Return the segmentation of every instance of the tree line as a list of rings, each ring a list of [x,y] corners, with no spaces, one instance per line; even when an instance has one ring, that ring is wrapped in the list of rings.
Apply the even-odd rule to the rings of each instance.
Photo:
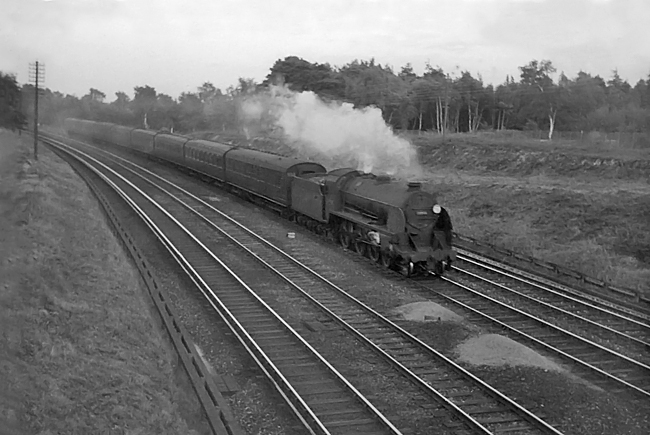
[[[25,116],[21,110],[21,102],[22,94],[21,89],[16,80],[15,76],[4,73],[0,71],[0,127],[8,128],[14,130],[18,128],[22,128],[26,125],[27,121]]]
[[[242,124],[241,101],[257,93],[266,91],[271,84],[282,84],[297,92],[312,91],[326,101],[345,101],[359,108],[373,106],[381,109],[385,122],[395,129],[460,133],[481,130],[544,130],[550,139],[555,131],[647,132],[650,128],[650,75],[633,86],[621,79],[615,69],[608,80],[581,71],[572,79],[561,72],[556,80],[552,79],[556,69],[549,60],[533,60],[519,68],[519,78],[508,76],[503,83],[496,86],[484,84],[480,75],[475,77],[467,70],[454,75],[427,64],[422,75],[417,75],[409,63],[396,72],[392,68],[370,61],[356,60],[341,67],[309,62],[294,55],[276,61],[262,84],[246,78],[240,78],[237,84],[222,91],[207,81],[194,92],[184,92],[177,98],[158,92],[148,85],[135,86],[133,99],[124,92],[117,92],[114,102],[105,103],[106,95],[98,89],[91,88],[88,93],[80,98],[45,89],[39,103],[40,123],[57,124],[67,117],[77,117],[126,125],[186,133],[200,131],[237,132]],[[18,87],[14,77],[0,73],[0,121],[4,125],[23,124],[33,111],[33,86],[28,84]]]

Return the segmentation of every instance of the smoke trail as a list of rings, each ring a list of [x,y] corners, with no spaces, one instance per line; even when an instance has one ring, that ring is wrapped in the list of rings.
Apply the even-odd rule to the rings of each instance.
[[[296,93],[283,86],[273,86],[268,93],[256,95],[243,102],[241,109],[244,114],[244,120],[249,122],[253,120],[267,129],[283,135],[283,142],[290,147],[299,156],[316,160],[323,164],[330,170],[341,167],[352,167],[365,172],[383,173],[404,178],[419,176],[421,172],[415,149],[411,143],[394,135],[392,131],[382,118],[381,110],[375,107],[356,109],[350,104],[337,102],[325,102],[312,92]]]

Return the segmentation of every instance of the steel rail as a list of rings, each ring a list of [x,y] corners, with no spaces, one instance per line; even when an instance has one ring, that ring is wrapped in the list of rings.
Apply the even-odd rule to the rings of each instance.
[[[633,310],[629,308],[584,292],[568,286],[523,270],[518,269],[512,266],[503,264],[479,254],[459,248],[457,248],[458,258],[464,261],[476,261],[480,267],[493,268],[498,273],[507,273],[511,274],[513,279],[518,279],[526,281],[531,285],[537,286],[550,292],[566,298],[575,302],[593,306],[594,308],[618,317],[644,328],[650,328],[650,316],[642,312]]]
[[[464,369],[403,329],[349,294],[322,276],[239,223],[200,198],[154,173],[138,166],[120,157],[116,158],[135,167],[160,181],[165,183],[197,202],[202,206],[213,211],[249,235],[265,245],[314,277],[325,283],[340,294],[404,337],[452,367],[485,389],[497,400],[513,408],[518,413],[523,414],[524,419],[544,428],[546,432],[557,434],[561,433],[533,414]],[[460,407],[432,387],[425,381],[372,341],[311,295],[286,274],[272,265],[217,225],[209,218],[202,215],[195,207],[185,203],[174,194],[158,186],[150,180],[143,178],[147,182],[164,192],[198,216],[215,229],[219,231],[227,238],[264,264],[300,292],[308,299],[340,324],[353,333],[377,352],[383,355],[395,367],[417,384],[435,396],[475,428],[483,433],[491,433]],[[135,175],[138,175],[136,171],[126,168]]]
[[[417,284],[421,286],[451,302],[462,307],[507,330],[512,332],[576,363],[602,376],[645,396],[650,398],[650,391],[644,389],[599,368],[537,338],[477,309],[458,299],[438,291],[422,283]],[[627,362],[644,371],[649,371],[650,367],[641,363],[570,332],[548,322],[479,292],[446,276],[439,277],[439,278],[465,291],[474,296],[493,304],[502,309],[513,311],[524,318],[535,322],[576,340]]]
[[[96,159],[65,144],[60,144],[71,149],[101,166],[148,200],[180,228],[183,232],[206,252],[216,263],[230,274],[252,296],[307,349],[319,359],[321,363],[345,385],[367,409],[371,411],[382,424],[393,434],[400,434],[399,430],[389,421],[351,384],[260,297],[234,272],[213,253],[194,235],[169,213],[139,188],[128,181],[124,177]],[[211,306],[217,304],[219,312],[222,318],[229,326],[233,324],[237,326],[235,333],[239,330],[249,343],[255,347],[255,354],[260,355],[265,359],[263,367],[269,367],[273,368],[272,380],[279,379],[284,387],[290,391],[303,410],[309,414],[309,420],[318,425],[318,433],[330,433],[325,426],[304,401],[268,355],[257,344],[253,338],[203,279],[200,274],[181,253],[167,237],[162,230],[149,219],[146,213],[133,201],[129,199],[128,202],[138,210],[141,216],[147,216],[145,220],[160,238],[166,248],[171,252],[175,259],[181,260],[183,269],[192,272],[190,276],[196,284],[197,280],[201,285],[202,292],[208,291]],[[238,338],[242,337],[237,333]]]
[[[196,351],[183,325],[177,322],[175,315],[167,300],[166,292],[158,286],[158,281],[147,260],[140,252],[129,233],[123,226],[114,210],[115,204],[110,202],[98,185],[98,181],[103,183],[119,197],[123,199],[127,208],[131,208],[136,214],[120,190],[116,190],[113,184],[94,168],[78,157],[63,149],[50,143],[46,140],[41,139],[53,152],[70,164],[75,172],[86,182],[105,210],[115,229],[133,257],[138,269],[143,276],[149,295],[153,299],[154,305],[159,314],[173,346],[176,350],[200,402],[212,431],[216,435],[232,435],[244,433],[236,420],[229,405],[206,368],[200,356]],[[93,181],[92,176],[98,177]]]
[[[581,321],[595,327],[635,343],[646,347],[650,347],[650,343],[620,331],[609,326],[583,316],[572,312],[548,302],[541,300],[505,285],[464,269],[458,266],[453,266],[454,270],[482,281],[507,292],[522,298]],[[461,257],[462,260],[505,277],[514,279],[521,283],[532,286],[539,289],[564,298],[566,296],[530,281],[496,269],[487,265],[480,264],[479,262]],[[597,310],[605,315],[609,315],[628,322],[650,329],[650,325],[646,325],[621,316],[617,314],[588,303],[573,298],[567,297],[570,301],[591,309]]]

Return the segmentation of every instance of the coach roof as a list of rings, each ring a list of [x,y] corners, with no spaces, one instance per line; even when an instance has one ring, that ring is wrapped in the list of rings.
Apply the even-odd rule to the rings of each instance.
[[[226,159],[249,163],[258,166],[281,172],[287,172],[293,167],[299,165],[308,165],[317,166],[318,172],[326,172],[326,169],[321,165],[315,162],[307,160],[303,160],[295,157],[288,157],[272,154],[250,149],[237,148],[230,151],[226,155]]]

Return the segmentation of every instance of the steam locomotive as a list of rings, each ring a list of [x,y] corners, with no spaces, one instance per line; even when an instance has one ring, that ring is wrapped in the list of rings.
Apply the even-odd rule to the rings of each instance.
[[[63,122],[68,135],[101,144],[105,143],[125,147],[181,166],[216,181],[225,187],[256,202],[262,202],[317,233],[328,235],[338,240],[341,245],[388,267],[401,270],[407,276],[431,272],[442,275],[445,263],[455,259],[455,252],[446,243],[445,233],[433,229],[438,216],[432,209],[437,202],[435,195],[422,190],[419,182],[398,182],[387,176],[363,173],[351,168],[337,169],[329,172],[320,164],[291,157],[286,157],[217,142],[126,127],[108,123],[68,118]]]

